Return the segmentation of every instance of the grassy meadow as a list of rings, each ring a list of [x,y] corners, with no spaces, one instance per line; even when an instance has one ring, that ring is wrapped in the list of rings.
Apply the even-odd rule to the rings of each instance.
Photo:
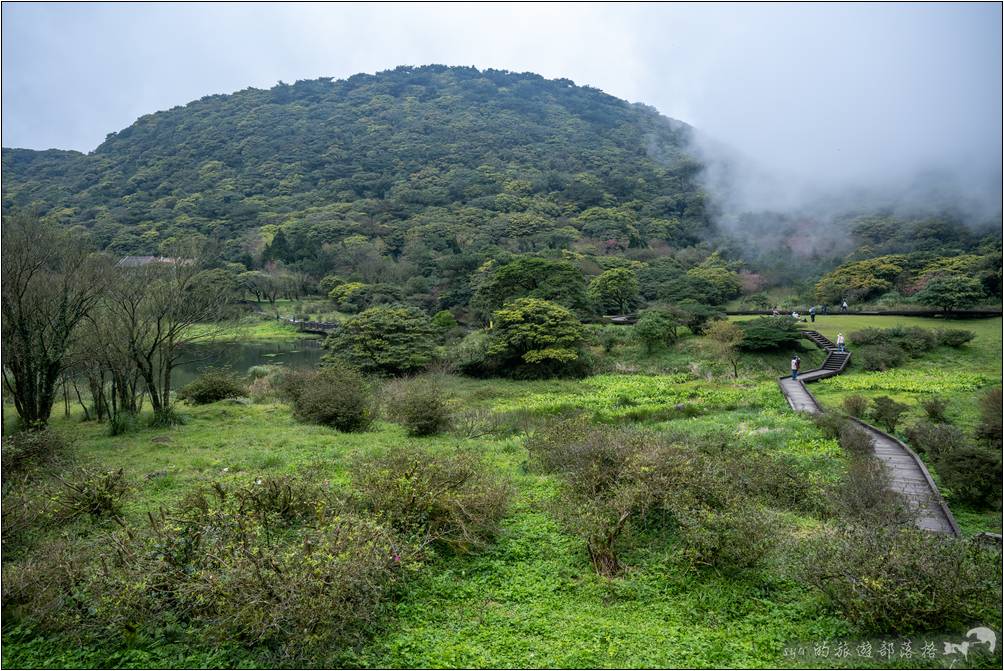
[[[594,573],[581,539],[562,526],[554,510],[561,504],[558,477],[529,468],[524,436],[550,417],[584,411],[596,423],[702,436],[719,434],[732,449],[759,449],[791,464],[819,490],[839,481],[848,463],[839,445],[808,418],[791,413],[775,382],[791,353],[744,357],[739,379],[711,356],[704,340],[687,334],[673,347],[648,353],[630,339],[626,328],[611,346],[594,345],[598,374],[582,380],[515,381],[474,379],[448,375],[440,378],[455,417],[491,413],[510,418],[511,431],[482,437],[455,425],[452,432],[425,438],[409,437],[401,426],[382,419],[363,433],[345,433],[295,421],[287,403],[230,400],[199,406],[178,404],[185,423],[168,429],[144,428],[110,437],[108,428],[55,409],[53,427],[71,440],[73,465],[123,471],[130,486],[123,509],[124,523],[143,526],[150,511],[176,504],[195,488],[213,482],[241,484],[269,475],[294,475],[336,489],[350,484],[350,465],[413,443],[437,453],[471,449],[512,482],[515,494],[496,542],[477,554],[434,553],[412,571],[386,612],[383,623],[364,644],[316,663],[379,667],[772,667],[789,665],[783,649],[793,641],[856,640],[863,635],[831,609],[821,595],[796,579],[801,555],[792,549],[826,522],[813,511],[778,510],[784,532],[779,550],[761,569],[737,574],[697,566],[684,559],[674,537],[642,531],[625,542],[626,573],[612,580]],[[940,348],[895,370],[874,374],[851,368],[846,375],[811,386],[822,403],[837,406],[846,394],[891,395],[916,407],[923,394],[940,393],[950,398],[952,418],[966,428],[975,424],[977,394],[1001,381],[1001,319],[951,323],[978,333],[976,340],[958,350]],[[232,644],[192,646],[176,635],[139,630],[95,644],[39,630],[25,620],[4,628],[4,667],[251,667],[267,665],[254,651]],[[100,546],[119,530],[115,523],[80,519],[31,539],[38,548],[54,540]],[[866,326],[886,328],[895,324],[941,327],[945,322],[912,317],[819,317],[814,327],[831,338]],[[966,532],[1000,531],[1001,515],[953,507]],[[231,335],[239,339],[293,337],[295,330],[265,321],[241,327]],[[874,660],[880,666],[942,665],[942,660]],[[806,344],[802,356],[808,370],[823,357]],[[8,424],[15,413],[7,406],[3,417]]]

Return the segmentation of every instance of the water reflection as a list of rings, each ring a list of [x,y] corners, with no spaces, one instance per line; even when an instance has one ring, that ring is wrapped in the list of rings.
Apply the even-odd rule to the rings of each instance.
[[[282,365],[292,368],[312,368],[317,366],[324,351],[320,339],[302,339],[294,341],[245,343],[235,342],[191,346],[186,353],[183,364],[176,368],[173,377],[173,386],[179,389],[190,382],[204,369],[212,366],[229,368],[239,374],[245,374],[249,368],[256,365],[275,364]]]

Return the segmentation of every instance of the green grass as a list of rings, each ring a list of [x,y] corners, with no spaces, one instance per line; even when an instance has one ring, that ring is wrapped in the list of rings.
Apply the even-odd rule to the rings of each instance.
[[[325,428],[295,423],[284,404],[252,405],[222,402],[200,407],[180,406],[187,423],[169,430],[144,430],[118,437],[107,436],[104,428],[72,417],[55,420],[56,429],[75,435],[78,463],[123,469],[135,486],[124,512],[129,522],[142,524],[147,511],[178,500],[194,487],[214,480],[238,482],[266,474],[299,473],[338,484],[347,482],[347,467],[350,462],[413,441],[435,450],[466,446],[477,450],[515,481],[518,495],[498,543],[482,556],[441,558],[409,584],[385,631],[359,652],[355,664],[386,667],[487,666],[492,667],[535,666],[625,667],[642,666],[777,666],[784,641],[832,636],[847,632],[847,626],[824,611],[816,596],[800,585],[768,573],[737,579],[691,569],[681,572],[671,539],[660,539],[629,549],[628,562],[634,567],[625,578],[612,581],[595,576],[580,540],[563,531],[549,510],[557,489],[553,477],[526,472],[526,453],[520,439],[466,440],[449,436],[410,440],[397,425],[381,422],[367,434],[341,434]],[[804,418],[777,410],[775,399],[760,397],[771,407],[735,410],[677,422],[654,422],[653,428],[675,428],[700,434],[725,428],[734,438],[803,457],[807,471],[822,480],[833,478],[843,466],[839,449]],[[4,646],[5,666],[53,664],[152,666],[179,664],[178,649],[151,641],[134,641],[128,653],[111,642],[105,647],[79,649],[57,639],[15,638]],[[500,387],[498,396],[470,401],[504,407],[516,391],[558,389],[572,397],[579,382],[485,383],[459,380],[452,393],[471,392],[481,385]],[[188,657],[187,665],[212,664],[213,657]],[[650,384],[646,376],[627,376],[625,384]],[[82,528],[81,534],[105,533],[108,525]],[[598,388],[581,387],[583,400],[594,398]],[[616,380],[600,379],[598,389],[610,389]]]
[[[255,316],[250,316],[242,319],[236,323],[219,325],[211,324],[198,325],[192,332],[193,336],[209,342],[263,342],[292,341],[312,337],[320,337],[298,331],[296,327],[283,321]]]
[[[466,439],[451,435],[412,439],[397,425],[381,420],[367,433],[349,434],[295,422],[287,405],[226,401],[205,406],[179,405],[185,425],[110,437],[105,426],[81,422],[79,415],[54,418],[53,427],[74,438],[76,464],[123,469],[133,486],[124,511],[129,524],[142,524],[148,511],[177,502],[194,488],[216,480],[237,483],[268,474],[298,474],[340,487],[349,483],[349,464],[413,442],[433,450],[474,449],[513,481],[517,495],[497,543],[480,555],[435,557],[407,582],[383,629],[344,663],[370,667],[771,667],[786,665],[784,646],[793,642],[857,637],[852,627],[829,611],[819,596],[792,577],[798,568],[786,565],[795,555],[783,553],[763,570],[738,576],[697,569],[681,561],[673,537],[642,534],[623,553],[630,570],[617,580],[601,579],[593,571],[581,540],[562,529],[554,513],[558,480],[529,470],[521,437]],[[789,411],[774,380],[785,369],[788,353],[744,357],[738,383],[724,366],[710,359],[701,338],[685,337],[676,347],[648,353],[630,341],[619,345],[602,361],[605,370],[637,371],[625,374],[604,373],[582,380],[511,381],[446,377],[445,388],[455,409],[521,410],[539,419],[567,411],[583,411],[597,421],[640,424],[656,430],[696,435],[724,434],[725,445],[769,450],[796,464],[808,479],[822,488],[838,479],[847,467],[841,450],[807,419]],[[961,350],[938,350],[880,378],[854,369],[832,382],[812,386],[825,404],[836,404],[860,384],[876,385],[859,393],[895,395],[914,404],[935,386],[923,379],[939,379],[960,424],[970,426],[976,415],[970,405],[981,389],[1000,382],[1000,319],[950,325],[977,331],[977,340]],[[255,666],[254,652],[230,646],[208,649],[145,634],[84,645],[59,636],[43,636],[24,627],[4,628],[3,665],[10,667],[77,666],[156,667]],[[934,328],[944,322],[890,317],[828,317],[815,325],[830,337],[866,326],[885,328],[898,321]],[[966,533],[1000,528],[1000,514],[952,506]],[[784,513],[792,542],[823,523],[809,514]],[[95,539],[113,530],[113,525],[81,522],[68,529],[48,531]],[[257,322],[244,332],[280,337],[274,322]],[[817,361],[822,355],[807,348],[802,360]],[[970,377],[951,376],[963,368]]]

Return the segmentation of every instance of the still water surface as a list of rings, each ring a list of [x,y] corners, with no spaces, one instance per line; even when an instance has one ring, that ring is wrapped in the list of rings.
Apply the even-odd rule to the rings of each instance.
[[[279,364],[292,368],[312,368],[317,367],[324,352],[319,339],[302,339],[297,341],[244,343],[233,342],[193,346],[186,355],[184,364],[174,370],[172,387],[179,389],[189,383],[203,370],[208,367],[226,367],[241,375],[246,374],[249,368],[256,365]]]

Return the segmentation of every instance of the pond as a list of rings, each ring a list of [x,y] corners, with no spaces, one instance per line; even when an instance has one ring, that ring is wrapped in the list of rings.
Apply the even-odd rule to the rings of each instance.
[[[249,368],[256,365],[273,364],[286,366],[292,368],[316,368],[324,352],[320,339],[305,339],[277,342],[231,342],[192,346],[184,360],[186,362],[174,369],[172,385],[175,389],[179,389],[190,382],[208,367],[226,367],[241,375],[246,374]]]

